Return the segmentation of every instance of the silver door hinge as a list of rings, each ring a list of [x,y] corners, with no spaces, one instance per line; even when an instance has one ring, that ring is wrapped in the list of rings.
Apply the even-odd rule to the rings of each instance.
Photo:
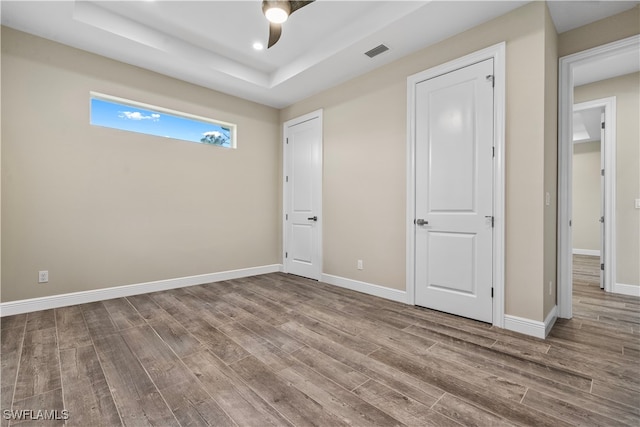
[[[601,171],[601,176],[604,176],[605,175],[605,171],[603,168]]]
[[[492,286],[491,291],[491,296],[493,299],[494,295],[494,289]]]
[[[494,75],[487,75],[486,77],[486,81],[491,82],[493,88],[495,86]]]
[[[290,143],[289,142],[287,137],[286,140],[286,144]]]
[[[600,269],[603,270],[604,270],[604,264],[603,262],[600,266]]]
[[[601,128],[604,129],[605,129],[605,122],[602,122],[601,124]]]
[[[492,157],[495,157],[495,147],[492,147]]]
[[[494,216],[485,216],[485,219],[490,219],[491,221],[491,226],[493,229],[495,221],[495,220]]]
[[[288,258],[288,252],[285,252],[285,258]]]
[[[285,220],[288,220],[288,214],[285,214]]]
[[[288,182],[288,176],[285,177],[285,182],[289,183]]]

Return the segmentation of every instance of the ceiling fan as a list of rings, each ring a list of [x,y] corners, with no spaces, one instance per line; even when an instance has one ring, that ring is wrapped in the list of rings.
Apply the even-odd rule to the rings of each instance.
[[[314,1],[315,0],[305,1],[270,0],[262,0],[262,9],[265,16],[269,22],[269,35],[268,48],[272,47],[281,37],[282,29],[281,24],[286,21],[291,14]]]

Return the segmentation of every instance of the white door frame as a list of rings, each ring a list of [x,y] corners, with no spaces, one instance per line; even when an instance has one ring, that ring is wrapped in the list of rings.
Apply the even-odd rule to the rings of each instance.
[[[604,234],[605,238],[601,245],[604,250],[603,260],[605,265],[604,275],[605,292],[613,292],[615,280],[616,266],[615,248],[616,238],[615,234],[616,172],[616,96],[588,101],[574,105],[572,112],[602,107],[604,111],[604,119],[606,124],[604,130],[604,141],[601,141],[601,155],[603,156],[605,173],[604,178],[605,182],[604,191]],[[568,177],[568,183],[571,194],[567,196],[571,203],[569,207],[569,218],[572,218],[572,205],[573,197],[572,192],[573,178],[572,173],[573,153],[569,165],[571,173]],[[572,277],[568,282],[571,289],[567,289],[568,295],[572,295]],[[572,228],[568,227],[571,234],[570,241],[572,243]],[[571,138],[571,149],[573,149],[573,138]],[[572,268],[569,272],[572,276]],[[570,133],[573,134],[573,128]]]
[[[493,325],[504,328],[504,321],[505,221],[505,131],[506,43],[502,42],[460,58],[407,77],[407,195],[406,218],[406,292],[408,304],[415,305],[415,227],[414,223],[416,202],[415,187],[415,99],[416,85],[422,81],[471,65],[484,60],[494,58],[494,139],[495,155],[493,177],[493,210],[494,214],[493,259],[494,296],[493,303]]]
[[[323,132],[323,110],[320,109],[304,115],[287,121],[283,123],[282,141],[283,153],[283,169],[282,182],[283,187],[282,236],[282,250],[283,272],[288,273],[288,266],[286,257],[288,237],[287,216],[289,199],[290,195],[286,177],[289,175],[288,166],[287,133],[287,128],[314,119],[319,119],[321,132]],[[322,173],[321,173],[316,183],[320,195],[317,208],[318,216],[318,220],[315,225],[318,231],[317,245],[318,263],[313,279],[321,280],[323,265],[323,248],[322,237],[323,233],[322,188]],[[323,172],[323,154],[319,159],[320,164],[319,169]],[[323,153],[323,139],[321,135],[320,143],[321,145],[321,153]]]
[[[572,118],[574,101],[573,92],[574,88],[573,75],[574,68],[581,65],[597,62],[611,56],[640,49],[640,34],[631,37],[563,57],[559,59],[558,154],[558,230],[558,275],[557,279],[558,287],[558,316],[562,318],[572,318],[572,236],[570,222],[571,218],[572,194],[572,137],[573,133]],[[605,256],[607,252],[615,261],[615,223],[610,223],[607,229],[607,219],[615,221],[615,193],[608,186],[615,183],[615,176],[607,176],[615,167],[615,151],[608,159],[613,164],[605,164],[605,181],[608,182],[605,193],[612,197],[609,204],[611,210],[607,212],[605,200],[605,233],[609,231],[610,250],[605,245]],[[615,287],[615,272],[617,267],[614,263],[608,268],[614,276],[610,278],[610,286]],[[605,274],[608,267],[605,264]]]

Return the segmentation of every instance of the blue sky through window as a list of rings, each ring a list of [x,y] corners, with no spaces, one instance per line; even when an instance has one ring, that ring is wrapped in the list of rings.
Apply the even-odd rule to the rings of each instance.
[[[231,147],[231,129],[217,124],[146,109],[92,97],[91,102],[91,124],[106,127],[176,139],[200,143],[207,143],[224,147]],[[202,141],[206,138],[210,142]]]

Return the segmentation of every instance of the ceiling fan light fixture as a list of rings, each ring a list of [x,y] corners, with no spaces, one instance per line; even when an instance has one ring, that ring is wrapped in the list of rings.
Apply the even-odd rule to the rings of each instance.
[[[313,2],[315,0],[262,0],[262,9],[263,13],[269,22],[269,38],[267,46],[267,49],[271,48],[280,39],[282,32],[282,23],[286,21],[289,15]]]
[[[267,19],[271,22],[276,24],[280,24],[286,21],[290,13],[290,7],[289,2],[281,1],[273,1],[269,2],[264,2],[263,11]]]

